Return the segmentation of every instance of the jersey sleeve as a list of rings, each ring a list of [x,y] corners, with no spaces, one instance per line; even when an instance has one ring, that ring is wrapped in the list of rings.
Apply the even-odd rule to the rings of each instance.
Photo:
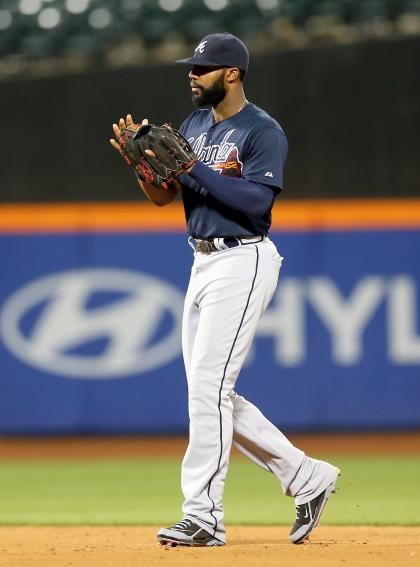
[[[242,177],[250,181],[268,185],[279,190],[283,189],[283,173],[285,165],[287,159],[288,145],[286,137],[281,128],[270,127],[266,127],[258,130],[252,137],[244,158],[242,173]]]

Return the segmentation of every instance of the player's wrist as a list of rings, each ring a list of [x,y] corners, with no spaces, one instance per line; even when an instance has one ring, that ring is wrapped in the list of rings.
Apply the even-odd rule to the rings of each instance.
[[[193,175],[199,175],[201,171],[202,172],[204,172],[212,168],[210,168],[203,163],[197,160],[192,166],[189,171],[188,173],[193,177],[195,176]]]
[[[194,168],[196,167],[197,163],[199,163],[197,159],[193,161],[187,168],[183,168],[183,171],[180,173],[191,174]]]

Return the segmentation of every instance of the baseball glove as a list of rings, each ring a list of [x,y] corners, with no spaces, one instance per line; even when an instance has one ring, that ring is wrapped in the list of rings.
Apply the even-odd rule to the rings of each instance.
[[[142,125],[133,124],[121,130],[120,145],[120,152],[128,164],[134,168],[139,179],[159,187],[167,189],[174,177],[191,167],[198,160],[188,141],[176,130],[167,124],[160,126],[150,124]],[[148,149],[151,153],[146,153]]]

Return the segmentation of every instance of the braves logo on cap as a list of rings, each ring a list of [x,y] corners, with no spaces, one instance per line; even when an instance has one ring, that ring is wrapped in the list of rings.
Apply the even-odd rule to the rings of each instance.
[[[195,52],[203,53],[207,42],[207,40],[205,41],[203,41],[196,47]]]
[[[237,67],[247,72],[249,60],[249,54],[246,46],[238,37],[226,32],[225,33],[213,34],[207,35],[200,41],[195,49],[192,57],[175,61],[180,64],[226,67]]]

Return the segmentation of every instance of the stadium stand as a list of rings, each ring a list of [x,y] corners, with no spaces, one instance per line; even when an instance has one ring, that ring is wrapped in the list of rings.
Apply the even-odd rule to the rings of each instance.
[[[0,4],[0,76],[19,74],[32,64],[45,60],[62,67],[70,60],[81,60],[117,66],[140,62],[173,59],[173,55],[189,51],[191,45],[207,34],[227,30],[244,38],[254,50],[286,46],[293,48],[328,42],[344,43],[369,38],[420,34],[420,0],[3,0]]]

